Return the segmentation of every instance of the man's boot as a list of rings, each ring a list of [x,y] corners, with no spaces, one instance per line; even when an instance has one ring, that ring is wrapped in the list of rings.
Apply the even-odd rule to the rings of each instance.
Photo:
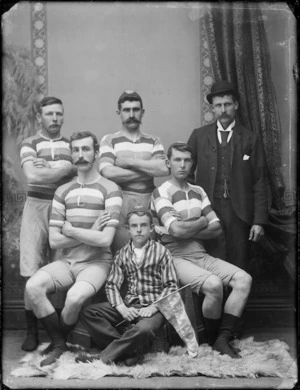
[[[236,325],[239,319],[239,317],[226,313],[224,313],[219,331],[218,337],[217,338],[212,348],[222,354],[226,354],[233,358],[241,358],[241,356],[232,349],[229,344],[233,337],[233,333]]]
[[[32,351],[36,349],[39,343],[38,334],[38,320],[33,311],[25,309],[25,314],[27,327],[27,331],[26,338],[23,343],[21,347],[24,351]]]
[[[67,349],[66,345],[60,326],[58,317],[56,312],[40,319],[41,322],[48,334],[52,342],[51,343],[53,348],[49,355],[46,359],[42,360],[40,364],[41,366],[45,366],[54,363]]]

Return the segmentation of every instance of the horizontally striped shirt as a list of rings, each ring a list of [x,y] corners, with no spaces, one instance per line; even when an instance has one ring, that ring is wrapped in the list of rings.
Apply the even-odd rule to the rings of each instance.
[[[114,259],[111,271],[107,280],[106,287],[106,292],[108,300],[113,307],[123,303],[128,305],[133,301],[138,299],[141,305],[146,306],[154,302],[161,296],[165,296],[177,289],[177,277],[170,252],[164,246],[150,239],[145,247],[144,256],[142,262],[136,262],[134,258],[134,253],[131,241],[117,252]],[[123,302],[120,292],[124,278],[127,284],[127,291]]]
[[[66,138],[62,136],[56,139],[50,139],[39,133],[22,141],[20,153],[21,163],[22,168],[27,161],[32,161],[36,158],[43,158],[50,164],[51,168],[61,168],[71,166],[72,164],[70,145],[70,141]],[[28,196],[33,197],[52,200],[56,189],[71,178],[67,178],[55,183],[47,183],[38,185],[36,184],[28,184]]]
[[[202,216],[206,217],[209,223],[219,221],[215,213],[211,208],[211,204],[207,195],[201,187],[186,183],[188,188],[187,190],[183,190],[173,184],[169,181],[167,181],[153,191],[152,198],[151,207],[154,213],[158,218],[160,226],[155,226],[155,229],[160,236],[162,242],[171,242],[176,240],[169,232],[170,226],[172,222],[177,221],[176,217],[172,215],[171,210],[175,210],[179,213],[181,221],[190,221],[198,219]]]
[[[145,133],[141,133],[140,137],[134,141],[124,136],[121,132],[118,132],[113,134],[109,134],[103,137],[100,143],[100,173],[106,166],[115,165],[115,161],[117,157],[126,159],[128,157],[147,160],[154,159],[166,159],[166,157],[163,146],[159,138],[158,137],[149,135]],[[140,193],[151,193],[155,187],[153,177],[148,180],[141,180],[129,181],[125,183],[120,183],[122,190]]]
[[[122,191],[115,183],[103,177],[99,177],[95,182],[87,184],[81,184],[76,177],[70,182],[65,184],[57,189],[54,195],[52,206],[52,211],[49,224],[50,227],[57,227],[61,229],[65,221],[69,222],[75,227],[87,229],[91,229],[94,223],[100,214],[101,211],[105,210],[109,212],[111,217],[106,226],[116,228],[119,223],[119,217],[122,205]],[[111,258],[111,252],[109,248],[98,247],[85,244],[73,248],[67,248],[63,249],[63,257],[77,262],[96,260],[101,256],[103,259],[103,254],[108,255],[104,258]]]

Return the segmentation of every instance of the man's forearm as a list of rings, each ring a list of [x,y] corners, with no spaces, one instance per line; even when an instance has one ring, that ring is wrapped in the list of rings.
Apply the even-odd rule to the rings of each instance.
[[[114,233],[115,229],[110,227],[106,228],[102,231],[88,229],[78,228],[73,228],[70,233],[69,232],[71,238],[75,239],[80,242],[88,245],[102,247],[108,247],[111,245],[114,235]]]
[[[74,171],[74,169],[72,165],[71,165],[67,167],[55,168],[49,168],[45,167],[41,168],[37,168],[35,167],[30,170],[27,174],[25,169],[25,175],[27,178],[29,184],[37,184],[54,183],[58,182],[63,178],[67,176],[72,175]]]
[[[52,235],[50,233],[49,238],[49,243],[51,248],[54,249],[70,248],[75,247],[81,244],[82,243],[73,238],[67,237],[62,234],[58,234]]]
[[[222,229],[220,223],[218,222],[214,222],[210,224],[206,227],[206,228],[196,233],[193,237],[194,238],[203,240],[208,239],[216,238],[217,237],[222,233]]]
[[[161,159],[152,159],[148,160],[138,159],[131,159],[129,163],[129,168],[131,169],[135,169],[142,172],[147,174],[153,177],[157,177],[168,176],[169,174],[169,169],[167,168],[165,160]]]
[[[170,234],[177,238],[181,239],[185,239],[193,237],[196,234],[207,226],[207,219],[204,217],[200,217],[200,218],[194,221],[174,221],[170,226],[169,230]]]
[[[143,173],[134,170],[113,166],[108,166],[104,168],[103,168],[101,172],[102,175],[108,179],[113,181],[117,183],[122,183],[130,181],[138,181],[136,180],[145,181],[151,179],[152,177]]]

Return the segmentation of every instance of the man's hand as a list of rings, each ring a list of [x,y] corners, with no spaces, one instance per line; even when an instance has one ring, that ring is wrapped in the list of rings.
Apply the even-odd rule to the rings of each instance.
[[[38,168],[44,168],[42,167],[50,168],[51,168],[51,167],[48,161],[42,158],[36,158],[32,160],[34,166]]]
[[[249,240],[253,241],[254,242],[258,242],[260,239],[264,234],[264,228],[260,225],[252,225],[249,236]]]
[[[178,221],[181,220],[182,220],[179,212],[173,208],[169,210],[169,213],[173,216],[171,217],[175,217]]]
[[[65,221],[63,226],[62,229],[62,234],[68,237],[72,237],[72,233],[74,230],[75,229],[70,222],[66,221]]]
[[[134,167],[134,159],[131,157],[127,157],[126,159],[121,157],[117,157],[115,161],[115,165],[122,168],[127,169],[135,168]]]
[[[105,211],[101,211],[98,217],[94,223],[91,229],[94,230],[102,231],[107,224],[110,219],[111,219],[111,215],[108,211],[104,210]]]
[[[158,312],[158,311],[157,307],[153,305],[149,305],[148,307],[144,307],[140,309],[139,314],[140,317],[150,317],[156,313]]]
[[[121,314],[124,319],[130,322],[139,316],[139,310],[133,307],[129,307],[129,309],[125,304],[121,304],[117,306],[116,307],[116,308],[120,314]]]

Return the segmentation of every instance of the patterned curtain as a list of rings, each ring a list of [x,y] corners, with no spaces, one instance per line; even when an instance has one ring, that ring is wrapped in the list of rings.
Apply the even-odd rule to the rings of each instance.
[[[239,114],[241,122],[247,127],[259,134],[263,142],[269,183],[269,191],[270,205],[277,210],[284,210],[283,194],[285,187],[280,169],[281,165],[281,154],[280,150],[281,138],[281,132],[275,95],[271,77],[270,59],[268,43],[264,27],[263,18],[258,5],[253,3],[219,3],[209,7],[205,13],[204,20],[207,36],[214,80],[228,80],[235,84],[241,96]]]

